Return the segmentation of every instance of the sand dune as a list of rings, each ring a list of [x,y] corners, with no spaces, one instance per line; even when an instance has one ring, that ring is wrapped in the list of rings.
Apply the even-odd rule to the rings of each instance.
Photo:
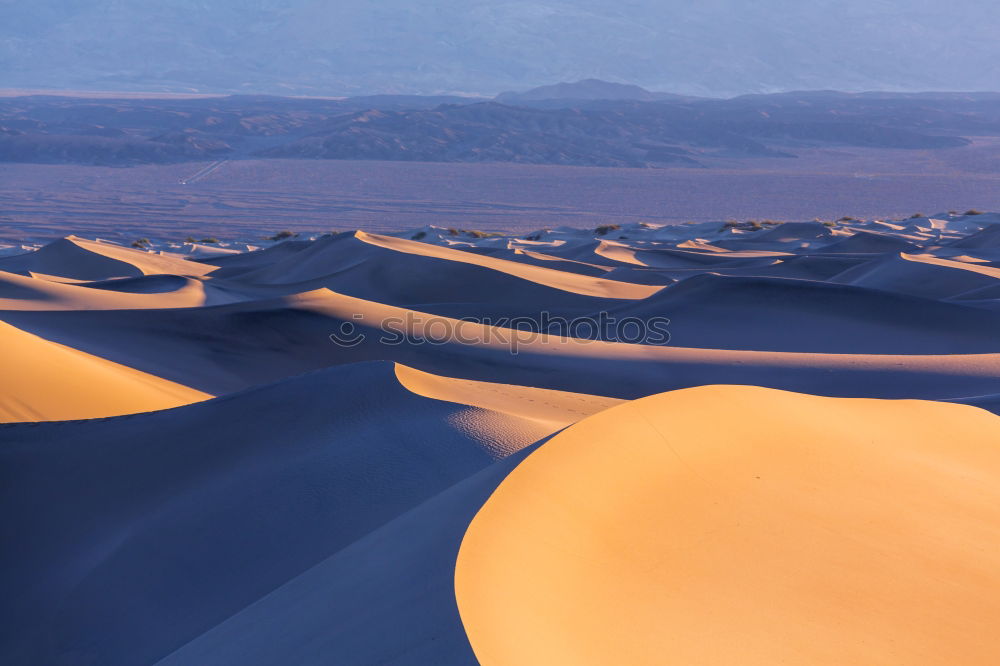
[[[46,245],[36,251],[0,259],[0,271],[25,274],[36,273],[88,281],[159,274],[193,275],[203,275],[212,269],[196,262],[190,262],[179,256],[172,256],[123,247],[112,243],[105,243],[69,236]]]
[[[613,310],[617,315],[645,318],[670,315],[671,345],[683,347],[837,353],[892,354],[988,353],[1000,350],[1000,318],[997,314],[949,303],[813,281],[773,278],[728,277],[704,273],[689,278],[645,300]],[[960,275],[958,294],[979,283]],[[738,320],[739,326],[728,325]]]
[[[423,243],[356,232],[322,237],[309,246],[253,270],[235,272],[229,268],[219,269],[218,276],[236,289],[249,290],[261,295],[291,294],[325,287],[344,294],[393,305],[421,308],[426,311],[455,316],[532,316],[549,306],[567,313],[578,314],[609,306],[613,301],[643,298],[661,288],[604,279],[523,262],[513,261]]]
[[[70,283],[0,272],[0,310],[88,310],[174,308],[196,307],[245,300],[240,293],[192,278],[173,275],[159,275]]]
[[[0,654],[5,664],[30,653],[41,663],[150,663],[394,517],[492,463],[615,401],[532,389],[457,382],[385,363],[368,363],[327,370],[180,409],[100,421],[7,427],[0,453],[5,467],[17,465],[18,475],[5,489],[4,528],[21,546],[2,555],[5,596],[2,617],[9,630],[22,634]]]
[[[891,291],[934,299],[944,299],[953,298],[967,292],[1000,284],[1000,269],[925,255],[915,255],[900,253],[853,267],[832,278],[834,282]]]
[[[352,544],[186,644],[161,661],[156,666],[186,666],[190,664],[236,664],[258,666],[281,664],[403,664],[415,666],[430,664],[477,664],[476,658],[466,636],[456,604],[454,588],[455,561],[465,530],[476,512],[502,480],[522,459],[525,451],[498,462],[459,483]]]
[[[885,233],[868,231],[860,231],[848,237],[823,246],[822,251],[826,253],[869,254],[878,254],[888,252],[914,252],[918,247],[909,241]]]
[[[214,394],[226,393],[323,367],[367,360],[393,360],[425,371],[458,378],[523,385],[626,399],[706,383],[739,383],[836,396],[945,399],[992,391],[1000,377],[1000,353],[874,354],[823,353],[708,349],[619,343],[492,329],[477,323],[428,315],[319,290],[291,297],[199,309],[91,312],[11,312],[5,316],[18,326],[54,341]],[[366,337],[352,346],[335,345],[328,336],[345,328]],[[966,335],[978,346],[985,344],[974,329],[953,333],[960,342]],[[796,325],[788,320],[774,324],[775,335],[788,335],[784,327]],[[970,308],[959,308],[977,317],[990,318],[995,314]],[[511,341],[516,341],[517,354],[511,354]]]
[[[876,354],[820,353],[709,349],[631,344],[491,329],[480,324],[437,317],[319,290],[292,297],[200,309],[91,312],[9,312],[6,318],[27,330],[70,346],[217,395],[273,381],[318,368],[359,361],[389,359],[436,374],[466,379],[523,385],[626,399],[706,383],[742,383],[836,396],[950,398],[991,391],[1000,377],[1000,353]],[[352,333],[366,336],[352,347],[334,344],[328,337],[348,325]],[[994,314],[969,308],[960,309],[985,318]],[[511,354],[511,341],[516,341],[517,355]],[[380,328],[389,321],[390,334]],[[965,331],[974,341],[977,332]]]
[[[1000,515],[1000,418],[975,408],[937,403],[834,400],[747,387],[705,387],[640,399],[591,417],[545,443],[507,476],[476,516],[464,537],[456,567],[456,593],[463,622],[480,664],[776,664],[889,664],[993,664],[1000,656],[992,631],[1000,619],[1000,553],[994,548]],[[723,405],[728,418],[716,418]]]
[[[0,528],[6,547],[0,555],[0,663],[27,666],[421,664],[995,663],[1000,656],[989,632],[1000,618],[995,542],[1000,532],[1000,375],[1000,248],[995,245],[998,215],[941,215],[898,221],[655,225],[631,223],[588,230],[559,226],[516,238],[432,227],[387,236],[358,231],[276,242],[245,238],[206,245],[153,238],[147,250],[71,236],[39,247],[19,242],[0,259],[0,424]]]
[[[0,422],[47,421],[94,418],[162,409],[204,400],[212,396],[202,392],[35,336],[0,321],[0,346],[4,379],[0,391]]]

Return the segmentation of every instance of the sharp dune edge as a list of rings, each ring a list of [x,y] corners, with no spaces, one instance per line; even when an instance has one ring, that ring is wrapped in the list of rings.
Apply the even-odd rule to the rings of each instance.
[[[0,529],[7,548],[0,553],[0,663],[16,665],[734,663],[992,664],[1000,658],[991,630],[1000,620],[1000,416],[1000,306],[1000,214],[831,223],[654,225],[542,230],[519,238],[429,227],[393,235],[351,232],[277,242],[177,243],[155,238],[138,248],[73,236],[0,254]],[[545,318],[577,323],[564,332],[530,327]]]

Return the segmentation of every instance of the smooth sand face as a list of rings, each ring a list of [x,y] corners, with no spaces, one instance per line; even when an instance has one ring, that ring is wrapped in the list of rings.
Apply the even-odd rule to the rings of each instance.
[[[477,657],[484,666],[518,664],[990,664],[1000,663],[1000,547],[1000,417],[966,406],[926,402],[822,398],[753,387],[713,386],[676,391],[630,402],[583,420],[543,445],[506,478],[470,524],[457,559],[455,584],[459,611]]]
[[[0,423],[31,421],[49,421],[105,417],[171,408],[211,398],[209,394],[49,341],[0,322],[0,348],[2,352],[3,381],[0,385]]]

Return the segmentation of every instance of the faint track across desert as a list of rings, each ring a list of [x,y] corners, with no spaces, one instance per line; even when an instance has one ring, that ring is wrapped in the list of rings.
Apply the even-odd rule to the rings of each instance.
[[[215,171],[230,160],[226,159],[222,159],[214,162],[201,169],[192,175],[179,181],[180,184],[185,185],[190,184],[202,179]]]

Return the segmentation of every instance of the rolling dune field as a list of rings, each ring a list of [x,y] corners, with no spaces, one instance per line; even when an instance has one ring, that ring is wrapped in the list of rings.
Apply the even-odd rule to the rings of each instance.
[[[377,228],[262,240],[255,229],[233,239],[171,240],[162,234],[135,246],[83,232],[43,243],[25,239],[0,246],[0,514],[1,664],[50,666],[74,665],[567,664],[997,664],[1000,657],[1000,278],[1000,214],[973,211],[889,220],[661,224],[635,220],[585,229],[558,225],[510,235],[427,225],[401,232]]]

